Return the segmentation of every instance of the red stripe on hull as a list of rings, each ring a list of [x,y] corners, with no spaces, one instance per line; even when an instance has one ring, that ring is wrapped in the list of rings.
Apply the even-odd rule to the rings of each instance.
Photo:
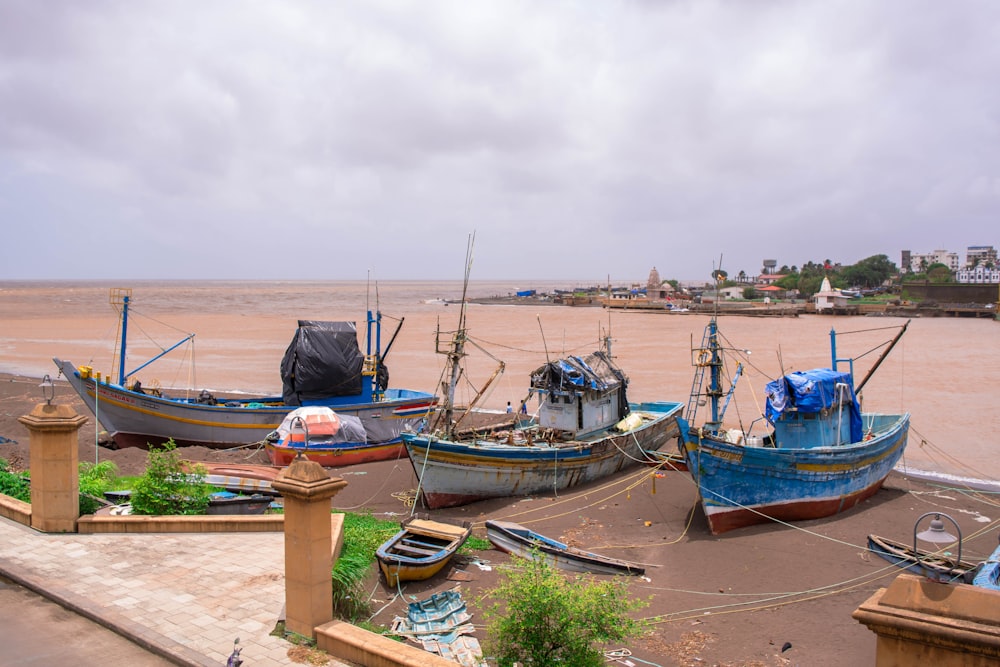
[[[736,529],[767,522],[773,519],[787,522],[825,518],[852,508],[862,501],[874,495],[881,488],[884,479],[867,488],[845,497],[819,500],[807,500],[755,507],[757,513],[748,509],[734,508],[705,515],[712,533],[716,535]]]
[[[429,509],[439,509],[459,506],[496,497],[492,495],[491,496],[452,494],[447,494],[441,493],[429,494],[422,492],[422,497],[424,505]]]
[[[341,467],[406,457],[405,445],[401,444],[381,445],[338,452],[303,452],[306,458],[316,462],[325,467]],[[299,452],[291,449],[267,447],[267,454],[274,465],[282,467],[289,465]]]

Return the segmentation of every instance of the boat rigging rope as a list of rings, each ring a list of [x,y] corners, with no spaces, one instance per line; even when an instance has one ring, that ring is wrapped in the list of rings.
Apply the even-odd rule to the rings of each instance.
[[[626,486],[609,495],[598,498],[592,502],[581,506],[575,505],[568,510],[557,514],[548,514],[542,517],[527,520],[519,519],[519,523],[528,525],[562,517],[602,504],[623,494],[629,495],[632,490],[642,485],[648,478],[650,474],[643,470],[632,474],[622,480],[616,480],[603,485],[598,488],[579,493],[573,496],[565,496],[561,499],[540,507],[533,507],[522,512],[506,515],[498,518],[506,520],[515,519],[537,511],[551,509],[554,505],[570,503],[581,496],[589,496],[595,493],[619,486],[624,482],[628,482]],[[604,545],[604,548],[633,548],[651,546],[665,546],[675,544],[681,540],[687,533],[692,523],[696,505],[693,504],[684,529],[674,540],[659,542],[654,545],[641,544],[633,545]],[[654,472],[664,467],[668,462],[663,462],[654,468]],[[483,522],[475,522],[477,527],[481,526]]]
[[[847,592],[898,574],[898,566],[888,563],[885,567],[863,576],[817,588],[802,591],[773,594],[763,594],[767,597],[756,600],[677,611],[642,619],[653,624],[668,623],[701,618],[708,614],[715,615],[765,610],[818,599]],[[700,593],[696,591],[679,591],[690,593]],[[746,605],[757,605],[750,607]]]
[[[348,507],[338,507],[337,509],[343,511],[349,511],[367,507],[368,504],[377,498],[391,478],[393,473],[400,469],[399,460],[398,458],[391,471],[387,474],[383,475],[383,479],[382,483],[372,494],[369,498],[354,506]],[[407,502],[405,495],[411,494],[414,499],[416,498],[416,491],[407,491],[405,492],[397,492],[390,495],[401,501],[408,506],[412,506],[414,501]]]

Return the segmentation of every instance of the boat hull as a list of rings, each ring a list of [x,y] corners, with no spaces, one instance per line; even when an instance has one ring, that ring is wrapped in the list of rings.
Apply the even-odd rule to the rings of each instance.
[[[325,467],[341,467],[406,457],[406,449],[398,438],[395,442],[375,444],[351,443],[344,445],[311,445],[307,447],[291,447],[278,443],[266,442],[265,448],[272,465],[285,467],[301,453],[304,457]]]
[[[637,564],[577,549],[529,530],[515,523],[500,521],[487,520],[485,524],[489,541],[499,550],[522,558],[531,559],[539,558],[554,567],[567,571],[582,573],[641,575],[646,571]]]
[[[199,469],[205,474],[205,483],[238,493],[245,494],[260,493],[264,494],[279,495],[272,487],[272,483],[282,471],[278,467],[248,464],[238,464],[219,462],[197,461],[184,461],[182,465],[185,471],[189,473]]]
[[[972,584],[980,568],[977,564],[958,561],[945,555],[914,551],[913,545],[906,545],[875,535],[868,535],[868,549],[889,562],[907,571],[941,582]]]
[[[907,442],[909,415],[866,415],[862,416],[865,424],[871,424],[873,436],[870,440],[839,446],[795,449],[745,446],[724,441],[702,434],[682,423],[681,451],[700,493],[702,506],[712,533],[719,534],[735,529],[772,520],[793,521],[822,518],[846,511],[877,492],[903,453]]]
[[[376,558],[389,586],[397,586],[400,582],[413,581],[422,581],[432,577],[443,569],[471,534],[471,523],[465,522],[459,525],[432,520],[425,515],[408,519],[401,524],[401,530],[376,550]]]
[[[116,384],[99,382],[92,377],[83,377],[71,362],[53,359],[62,374],[113,439],[117,447],[147,447],[151,444],[157,445],[172,439],[178,446],[197,445],[213,448],[230,448],[264,441],[269,434],[277,429],[285,415],[296,407],[283,404],[279,398],[263,397],[233,401],[229,404],[209,405],[186,399],[170,398],[136,392]],[[384,443],[397,440],[404,430],[416,428],[438,401],[432,394],[402,389],[388,389],[384,401],[364,403],[331,402],[330,407],[342,414],[356,416],[363,421],[370,442]]]
[[[423,503],[431,509],[456,506],[491,498],[518,496],[555,492],[603,478],[639,464],[649,462],[644,452],[658,450],[680,432],[677,421],[682,405],[677,402],[630,404],[632,413],[644,415],[640,426],[624,432],[606,430],[576,441],[551,445],[543,443],[520,445],[488,440],[451,441],[424,434],[404,433],[402,438],[419,481],[418,486]]]

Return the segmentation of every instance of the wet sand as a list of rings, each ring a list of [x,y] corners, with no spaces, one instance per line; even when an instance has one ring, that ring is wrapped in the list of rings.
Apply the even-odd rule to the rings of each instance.
[[[470,519],[477,522],[477,534],[484,535],[481,522],[489,518],[511,520],[583,548],[647,564],[646,577],[630,580],[631,594],[650,602],[638,615],[651,620],[652,634],[625,646],[635,657],[657,665],[815,665],[874,664],[875,635],[850,617],[859,604],[901,572],[865,550],[866,536],[873,533],[904,542],[912,541],[914,520],[927,511],[943,511],[957,520],[964,534],[963,560],[985,559],[997,543],[994,524],[995,500],[985,494],[930,485],[894,473],[880,492],[856,508],[839,516],[787,526],[775,524],[756,526],[713,537],[708,530],[688,473],[638,469],[555,497],[547,496],[495,500],[434,512],[438,516]],[[410,512],[417,480],[407,459],[334,470],[349,484],[334,500],[339,508],[399,518]],[[459,584],[477,624],[484,622],[475,602],[479,595],[496,584],[496,567],[509,559],[495,550],[476,554],[494,568],[488,572],[463,557],[446,575],[404,588],[404,599],[378,581],[374,568],[369,586],[376,622],[389,623],[411,601]],[[13,441],[0,444],[0,456],[24,467],[30,464],[28,434],[17,420],[40,402],[39,379],[0,373],[0,436]],[[113,460],[124,474],[140,473],[146,458],[142,450],[111,450],[96,444],[92,417],[65,382],[58,381],[56,402],[70,404],[89,419],[79,435],[80,461]],[[266,462],[264,454],[245,449],[223,452],[187,447],[182,454],[194,460]]]

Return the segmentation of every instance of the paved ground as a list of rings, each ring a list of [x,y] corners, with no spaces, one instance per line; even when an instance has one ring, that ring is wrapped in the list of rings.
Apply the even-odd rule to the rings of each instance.
[[[42,533],[0,517],[0,574],[103,626],[178,665],[223,666],[238,636],[246,666],[273,667],[297,664],[287,656],[293,644],[270,634],[283,616],[284,591],[283,534],[277,533],[54,535]],[[330,665],[345,665],[331,660]]]
[[[135,644],[98,624],[70,611],[51,601],[5,578],[0,577],[0,664],[4,667],[41,667],[51,665],[72,665],[76,667],[171,667],[173,663]]]

